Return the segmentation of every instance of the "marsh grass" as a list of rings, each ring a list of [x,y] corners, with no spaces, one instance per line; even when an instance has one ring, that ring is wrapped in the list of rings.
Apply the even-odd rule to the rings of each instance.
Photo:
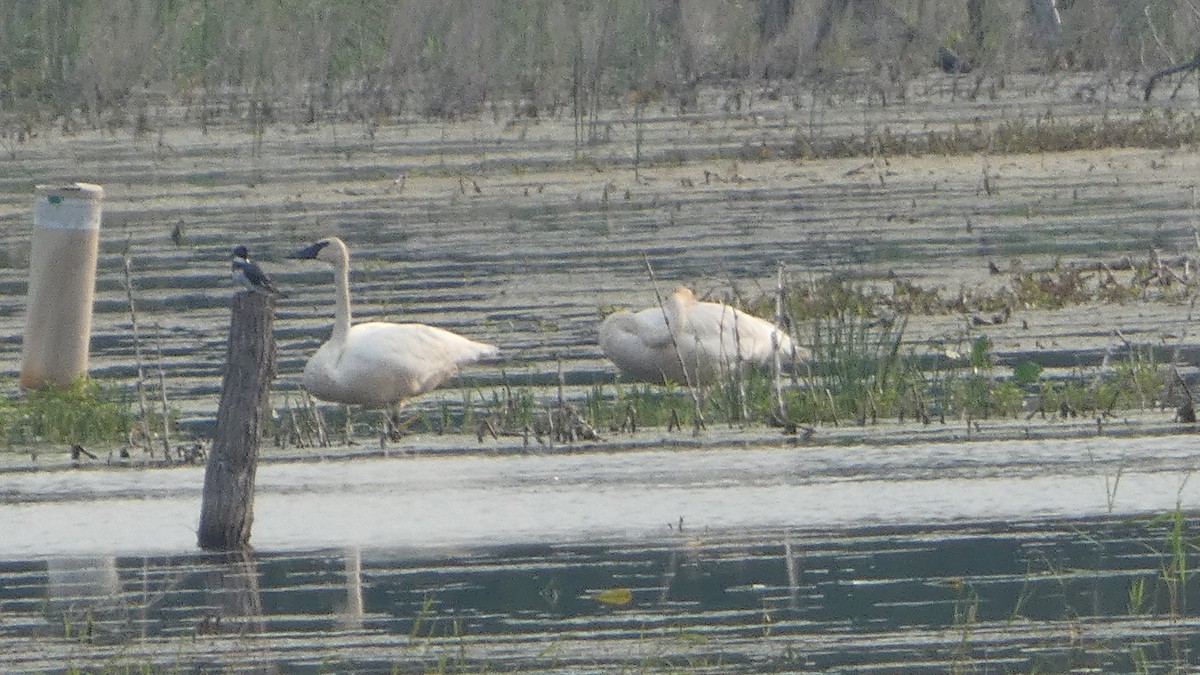
[[[328,447],[330,443],[324,411],[306,391],[300,390],[295,402],[289,393],[284,393],[282,405],[277,409],[276,414],[267,418],[268,424],[267,435],[273,438],[276,447]]]
[[[1188,532],[1187,515],[1178,503],[1175,509],[1152,519],[1149,524],[1152,527],[1166,526],[1166,531],[1163,537],[1163,548],[1157,550],[1163,560],[1159,577],[1166,595],[1166,612],[1173,617],[1183,616],[1186,612],[1187,602],[1187,586],[1190,579],[1194,578],[1189,567],[1189,561],[1193,555],[1200,551],[1200,546]]]
[[[887,297],[873,285],[852,280],[839,275],[829,275],[794,284],[785,290],[785,306],[782,312],[794,323],[829,318],[873,315],[881,305],[887,304]],[[774,310],[774,301],[769,297],[748,303],[748,312],[759,314]]]
[[[102,385],[97,381],[86,378],[79,378],[66,387],[50,385],[26,391],[23,397],[0,401],[0,432],[9,445],[43,442],[74,444],[116,444],[128,441],[136,423],[131,396],[124,390],[112,385]]]
[[[796,424],[873,424],[883,420],[931,422],[957,418],[971,421],[1053,415],[1064,418],[1110,415],[1117,410],[1150,408],[1159,401],[1169,379],[1168,369],[1154,359],[1152,350],[1131,347],[1127,354],[1110,366],[1078,370],[1062,379],[1045,379],[1041,365],[1025,360],[1009,368],[996,365],[991,340],[982,336],[972,341],[970,352],[959,362],[923,357],[902,343],[908,320],[880,321],[853,312],[813,321],[812,360],[784,374],[783,402],[787,419]],[[687,426],[694,407],[689,393],[681,386],[620,383],[593,386],[583,397],[582,413],[593,425],[611,432],[635,431],[639,428]],[[733,425],[775,424],[775,396],[769,370],[745,367],[736,381],[723,382],[700,389],[701,410],[710,423]]]
[[[1158,403],[1170,380],[1169,369],[1155,360],[1152,350],[1145,348],[1130,347],[1124,359],[1120,359],[1110,367],[1097,369],[1094,373],[1079,371],[1071,378],[1054,381],[1040,380],[1028,389],[1034,394],[1032,401],[1033,413],[1055,413],[1065,417],[1089,414],[1109,414],[1116,410],[1131,409],[1146,409]]]
[[[1200,117],[1194,114],[1165,110],[1147,109],[1137,116],[1125,119],[1106,117],[1083,120],[1057,116],[1051,111],[1031,116],[1021,116],[991,125],[980,122],[973,125],[957,125],[945,131],[895,132],[888,128],[867,128],[862,133],[837,137],[814,134],[802,130],[793,137],[790,147],[782,149],[780,154],[795,159],[826,159],[881,156],[885,157],[902,156],[1061,152],[1116,147],[1176,148],[1192,145],[1200,141]],[[743,160],[757,159],[763,150],[756,148],[753,154],[743,153]]]
[[[972,342],[964,365],[939,369],[935,378],[936,406],[940,418],[955,417],[973,421],[984,419],[1014,417],[1023,409],[1026,392],[1015,374],[1011,377],[1004,377],[995,366],[991,340],[985,336],[979,336]],[[1030,376],[1028,364],[1018,364],[1025,378]]]
[[[428,595],[422,601],[421,608],[415,616],[409,633],[413,657],[423,662],[423,673],[472,673],[487,672],[487,666],[477,662],[468,656],[466,634],[463,623],[457,618],[440,618],[437,614],[435,597]],[[409,672],[410,668],[400,663],[394,663],[392,673]]]
[[[257,130],[271,123],[316,123],[334,116],[359,123],[368,135],[378,123],[407,112],[446,118],[488,114],[521,122],[570,113],[576,124],[576,146],[607,142],[610,123],[599,112],[601,106],[619,105],[639,121],[667,108],[694,109],[700,84],[738,78],[747,89],[764,85],[758,74],[767,74],[772,98],[792,98],[819,112],[824,100],[864,96],[871,106],[904,97],[904,85],[931,67],[926,51],[905,47],[943,39],[952,44],[975,41],[967,50],[985,75],[938,78],[975,100],[1006,87],[1007,73],[1028,68],[1059,70],[1031,41],[1028,22],[991,18],[971,27],[962,12],[935,11],[915,2],[890,3],[903,31],[880,15],[877,27],[861,13],[789,3],[699,3],[683,8],[663,2],[435,2],[285,3],[254,0],[230,5],[157,1],[133,5],[49,0],[11,4],[0,27],[4,89],[0,100],[18,130],[33,123],[132,129],[143,135],[164,122],[163,102],[179,102],[191,108],[184,118],[204,129],[226,117]],[[1111,74],[1075,93],[1105,99],[1129,88],[1121,73],[1139,72],[1172,54],[1190,53],[1196,18],[1180,0],[1163,0],[1135,12],[1120,3],[1062,3],[1063,23],[1081,34],[1072,46],[1074,66]],[[1031,144],[1043,151],[1169,140],[1187,131],[1168,111],[1129,130],[1120,118],[1083,122],[1042,112],[986,132],[981,122],[935,136],[869,130],[834,147],[861,153],[964,150],[1022,151]],[[725,105],[731,115],[749,114],[753,100],[739,96]],[[826,22],[831,36],[801,49],[814,25]],[[796,149],[822,145],[822,137],[798,136]],[[873,49],[863,50],[858,42],[869,39]],[[763,152],[751,143],[746,154]]]
[[[1090,303],[1120,304],[1149,301],[1169,303],[1185,303],[1195,292],[1198,285],[1193,272],[1198,262],[1186,256],[1164,258],[1153,252],[1144,259],[1125,258],[1109,262],[1079,264],[1058,260],[1047,268],[1027,270],[1016,262],[1006,274],[993,264],[993,273],[1007,275],[1006,283],[976,288],[962,288],[952,293],[943,288],[923,286],[902,278],[875,281],[854,279],[836,274],[794,283],[786,290],[787,313],[793,325],[809,320],[851,314],[881,317],[900,314],[932,316],[950,314],[977,314],[981,324],[1006,322],[1014,308],[1058,309]],[[750,313],[770,313],[772,298],[764,297],[747,303]]]
[[[506,374],[501,388],[481,397],[487,402],[483,411],[498,429],[517,431],[532,427],[539,405],[530,389],[526,387],[514,386]]]
[[[1138,301],[1185,302],[1196,287],[1188,272],[1189,260],[1163,261],[1155,256],[1146,260],[1122,261],[1123,269],[1115,269],[1109,264],[1082,267],[1057,261],[1050,269],[1037,271],[1019,271],[1013,272],[1009,289],[1004,294],[1012,305],[1021,307],[1054,309],[1091,302],[1122,304]]]
[[[925,388],[923,379],[911,354],[904,351],[901,345],[907,321],[902,317],[895,321],[879,321],[853,308],[812,321],[812,359],[801,386],[785,393],[785,405],[790,417],[808,423],[874,422],[881,417],[919,417],[923,408],[920,398]]]
[[[611,393],[608,385],[596,385],[585,396],[583,407],[587,417],[598,427],[610,431],[635,431],[640,427],[671,426],[684,423],[694,410],[693,400],[684,387],[671,383],[662,386],[645,384],[617,382],[611,385]]]
[[[705,423],[739,426],[771,423],[775,405],[771,374],[767,368],[744,366],[737,375],[710,386],[698,387],[696,401],[686,387],[672,383],[663,385],[617,382],[610,385],[596,385],[585,394],[581,409],[582,415],[597,428],[612,432],[633,432],[646,427],[665,427],[669,430],[688,428],[693,430],[697,399]]]
[[[955,673],[976,672],[976,667],[972,639],[980,623],[979,613],[982,600],[978,592],[968,580],[957,578],[950,585],[958,591],[953,604],[953,624],[960,638],[953,652],[950,672]]]

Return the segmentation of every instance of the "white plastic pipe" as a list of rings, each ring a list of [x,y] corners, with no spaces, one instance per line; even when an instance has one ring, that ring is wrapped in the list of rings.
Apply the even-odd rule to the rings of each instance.
[[[101,218],[102,187],[94,184],[75,183],[63,186],[38,186],[36,190],[27,305],[27,322],[23,345],[20,384],[22,388],[38,387],[50,383],[65,386],[77,377],[87,373],[89,344]]]

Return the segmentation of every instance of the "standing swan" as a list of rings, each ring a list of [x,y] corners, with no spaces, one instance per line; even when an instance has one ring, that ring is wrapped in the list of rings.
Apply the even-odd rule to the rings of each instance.
[[[396,415],[405,400],[434,389],[457,373],[461,366],[498,353],[495,346],[476,342],[452,332],[423,324],[412,323],[366,322],[351,326],[349,279],[349,251],[338,237],[329,237],[288,255],[289,259],[312,259],[326,262],[334,267],[336,287],[335,319],[331,336],[306,363],[303,379],[305,388],[320,400],[389,410],[388,423]]]
[[[782,363],[809,358],[808,350],[796,348],[789,336],[771,323],[721,303],[698,302],[690,288],[679,286],[661,307],[653,307],[636,312],[622,311],[611,314],[601,324],[598,331],[601,349],[626,378],[659,384],[669,381],[683,384],[702,385],[714,383],[742,364],[767,365],[778,351]]]

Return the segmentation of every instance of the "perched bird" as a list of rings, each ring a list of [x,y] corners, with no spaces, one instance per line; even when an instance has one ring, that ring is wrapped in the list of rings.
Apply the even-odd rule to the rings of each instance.
[[[456,374],[460,367],[497,353],[495,346],[474,341],[444,329],[417,323],[368,322],[352,325],[349,284],[349,251],[338,237],[329,237],[291,254],[287,258],[320,260],[334,266],[336,287],[334,326],[330,337],[307,362],[303,378],[304,387],[316,397],[324,401],[358,405],[388,411],[385,422],[389,432],[395,431],[390,425],[405,400],[432,390]]]
[[[274,297],[287,298],[285,294],[277,289],[267,274],[254,262],[249,259],[247,248],[241,244],[234,248],[232,256],[232,277],[235,283],[242,285],[250,291]]]
[[[808,350],[796,347],[788,335],[771,323],[721,303],[697,301],[690,288],[679,286],[661,307],[653,307],[636,312],[622,311],[611,314],[601,324],[598,331],[601,349],[626,378],[659,384],[669,381],[682,384],[705,385],[717,382],[743,364],[766,365],[778,354],[783,364],[810,357]]]

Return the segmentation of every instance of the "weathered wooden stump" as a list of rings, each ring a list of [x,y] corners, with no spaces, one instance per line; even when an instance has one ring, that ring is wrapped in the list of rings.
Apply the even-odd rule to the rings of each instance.
[[[253,515],[254,485],[259,447],[269,412],[269,387],[275,373],[276,349],[273,331],[273,298],[246,291],[233,295],[231,324],[226,363],[212,449],[207,462],[197,545],[206,550],[229,550],[248,548]]]

